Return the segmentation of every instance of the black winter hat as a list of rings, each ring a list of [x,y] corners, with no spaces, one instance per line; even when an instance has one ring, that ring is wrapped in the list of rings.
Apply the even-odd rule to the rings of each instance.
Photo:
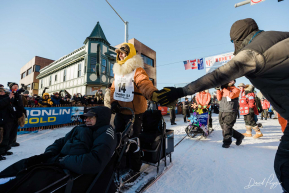
[[[7,84],[10,89],[11,90],[14,85],[19,85],[17,83],[13,82],[8,82],[8,84]]]
[[[96,107],[90,108],[88,112],[80,116],[83,118],[84,117],[90,117],[94,116],[98,118],[97,119],[96,125],[92,126],[98,128],[105,125],[109,125],[110,123],[111,115],[111,111],[108,107],[102,106],[98,106]]]
[[[243,40],[251,33],[254,31],[258,31],[259,29],[258,25],[257,24],[254,19],[250,18],[246,18],[248,19],[239,20],[234,23],[231,28],[230,33],[230,37],[235,46],[235,50],[234,55],[236,55],[239,50]]]

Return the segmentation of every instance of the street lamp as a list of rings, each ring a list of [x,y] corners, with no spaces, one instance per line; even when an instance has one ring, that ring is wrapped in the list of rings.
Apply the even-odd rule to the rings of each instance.
[[[106,0],[106,1],[115,12],[120,18],[124,23],[125,25],[125,41],[127,44],[128,40],[128,21],[124,21],[122,18],[116,11],[108,1]]]

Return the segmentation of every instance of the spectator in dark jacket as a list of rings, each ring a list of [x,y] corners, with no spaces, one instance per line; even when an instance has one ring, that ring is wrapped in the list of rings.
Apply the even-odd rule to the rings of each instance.
[[[59,93],[58,92],[54,93],[54,94],[51,98],[52,103],[53,101],[53,106],[60,105],[62,104],[62,100]]]
[[[93,104],[91,105],[96,104],[97,104],[97,103],[94,98],[90,98],[89,100],[89,104]]]
[[[88,105],[88,100],[86,96],[87,95],[83,95],[83,98],[82,96],[81,101],[82,105]]]
[[[15,122],[16,124],[17,120],[13,112],[13,108],[11,104],[12,103],[14,102],[14,98],[10,92],[10,95],[5,94],[5,92],[4,88],[0,88],[0,161],[6,159],[6,158],[2,156],[6,155],[10,155],[13,153],[7,151],[12,148],[9,145],[10,135],[12,132],[12,130],[15,126]]]
[[[87,123],[74,127],[66,136],[56,140],[52,145],[48,146],[43,154],[38,155],[19,161],[5,169],[0,173],[0,177],[17,174],[21,170],[34,165],[42,163],[59,163],[62,167],[78,174],[97,174],[104,169],[111,158],[115,150],[117,141],[114,130],[109,124],[110,120],[111,110],[106,107],[101,106],[90,109],[84,116]],[[8,183],[13,186],[13,181]]]
[[[187,95],[191,95],[197,92],[207,89],[217,87],[237,78],[244,76],[249,79],[254,86],[261,91],[264,96],[281,116],[287,120],[289,120],[289,102],[289,91],[288,87],[289,83],[289,62],[288,58],[289,48],[289,32],[271,31],[264,31],[260,30],[256,22],[250,18],[237,21],[232,25],[230,33],[231,39],[235,46],[234,58],[224,65],[196,80],[182,88],[167,88],[155,93],[154,99],[162,105],[167,105],[179,98]],[[285,131],[275,157],[274,170],[275,168],[276,175],[284,189],[289,193],[289,158],[288,154],[289,148],[289,129],[285,129]]]

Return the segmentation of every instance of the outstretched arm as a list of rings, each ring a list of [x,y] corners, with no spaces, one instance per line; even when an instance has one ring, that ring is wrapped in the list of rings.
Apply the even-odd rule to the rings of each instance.
[[[226,64],[220,67],[214,71],[208,74],[189,84],[183,88],[184,93],[185,97],[187,95],[191,95],[197,92],[208,89],[223,85],[235,79],[252,73],[255,72],[258,63],[262,63],[263,61],[263,57],[259,54],[253,51],[247,50],[243,50],[245,51],[242,51],[230,61]]]
[[[156,102],[158,102],[162,105],[167,105],[175,100],[184,96],[191,95],[195,94],[197,92],[208,89],[221,86],[229,82],[230,81],[240,77],[249,75],[255,72],[257,67],[264,65],[264,60],[263,56],[254,51],[247,50],[242,51],[230,61],[226,64],[220,67],[214,71],[202,77],[182,88],[167,87],[157,92],[158,94]]]

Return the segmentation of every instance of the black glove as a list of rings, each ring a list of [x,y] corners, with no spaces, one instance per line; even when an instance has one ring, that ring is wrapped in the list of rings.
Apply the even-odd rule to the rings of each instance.
[[[42,153],[44,154],[37,155],[27,158],[26,163],[27,167],[29,167],[37,164],[44,163],[50,158],[54,156],[55,155],[51,152],[46,152],[48,153]]]
[[[120,107],[121,107],[117,101],[113,101],[115,102],[112,102],[111,106],[111,110],[112,114],[119,113],[120,111]]]
[[[168,87],[164,87],[163,89],[159,91],[156,91],[152,94],[157,95],[156,99],[157,98],[156,102],[160,103],[161,106],[165,106],[184,96],[185,96],[183,89],[183,88]],[[154,96],[153,98],[155,98]]]

